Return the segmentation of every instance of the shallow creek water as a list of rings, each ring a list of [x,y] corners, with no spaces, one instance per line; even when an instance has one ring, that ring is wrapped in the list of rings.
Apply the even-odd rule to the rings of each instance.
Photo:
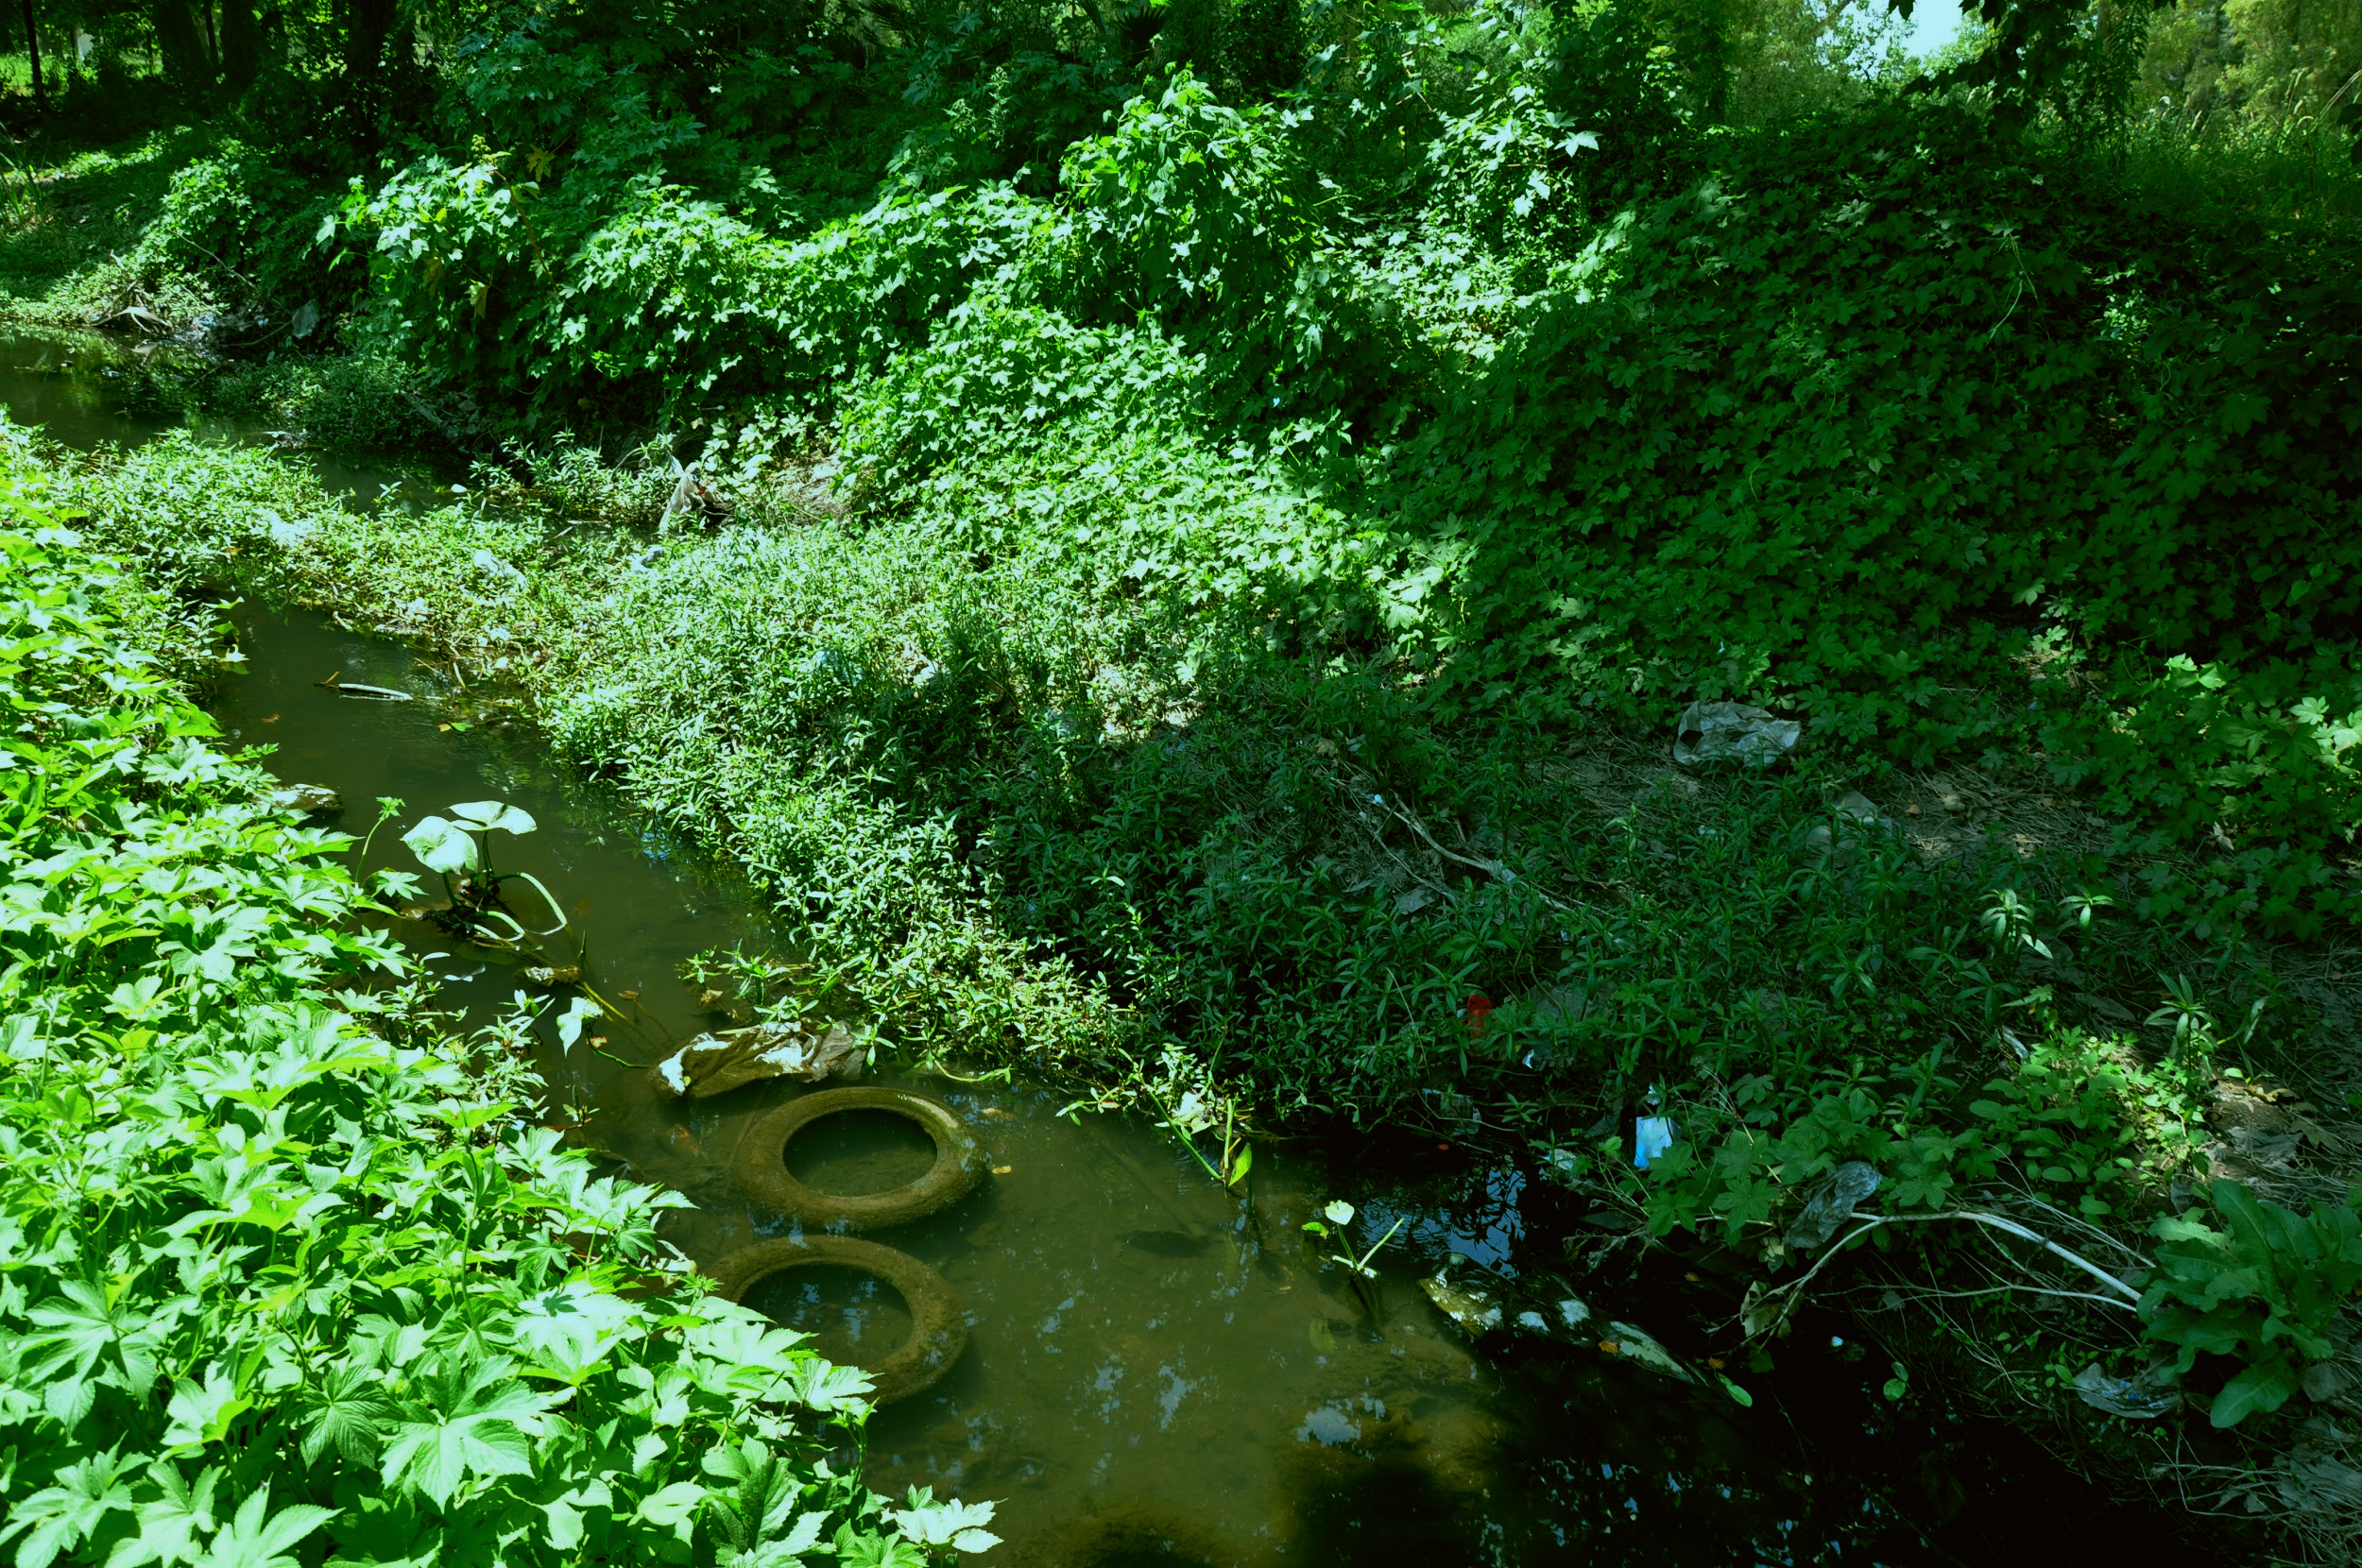
[[[1512,1167],[1392,1133],[1261,1145],[1247,1200],[1223,1193],[1165,1134],[1122,1117],[1059,1118],[1066,1098],[1046,1084],[908,1077],[887,1065],[867,1081],[903,1083],[946,1099],[976,1129],[997,1171],[977,1192],[924,1220],[872,1235],[939,1270],[971,1325],[967,1354],[938,1384],[871,1419],[868,1479],[883,1492],[917,1484],[999,1504],[997,1563],[1024,1565],[1667,1563],[2003,1563],[2027,1554],[2139,1553],[2152,1561],[2205,1561],[2149,1510],[2117,1508],[1997,1424],[1882,1400],[1886,1363],[1828,1323],[1781,1348],[1776,1372],[1742,1375],[1754,1406],[1669,1381],[1583,1343],[1498,1334],[1471,1346],[1414,1283],[1455,1250],[1505,1275],[1559,1266],[1553,1198]],[[570,911],[589,946],[589,979],[631,1012],[639,1039],[608,1030],[618,1053],[647,1053],[730,1022],[680,971],[694,952],[767,942],[761,897],[745,879],[504,726],[498,707],[399,645],[340,629],[324,616],[239,610],[246,671],[224,678],[214,707],[234,742],[271,746],[275,773],[340,793],[345,828],[366,831],[384,794],[404,799],[403,825],[461,801],[500,798],[531,811],[539,830],[501,845],[502,869],[533,872]],[[693,1101],[659,1101],[642,1071],[549,1040],[540,1060],[556,1105],[579,1107],[585,1141],[698,1204],[666,1219],[666,1238],[702,1263],[790,1227],[736,1194],[727,1168],[752,1124],[800,1091],[774,1083]],[[72,442],[141,439],[166,420],[113,389],[106,349],[47,351],[0,340],[0,402]],[[843,1360],[876,1360],[908,1321],[894,1293],[860,1276],[808,1270],[748,1299]],[[881,1190],[912,1178],[928,1161],[925,1143],[894,1117],[863,1116],[827,1119],[790,1149],[796,1175],[831,1191]],[[1714,1347],[1697,1322],[1731,1315],[1730,1291],[1673,1267],[1593,1305],[1695,1354]],[[1361,1246],[1403,1218],[1372,1313],[1312,1252],[1300,1225],[1335,1196],[1359,1203]],[[405,930],[473,1023],[505,1012],[523,984],[512,962],[416,924]],[[415,693],[409,704],[341,697],[317,684],[331,674]],[[379,834],[371,864],[408,864],[395,827]],[[376,476],[350,469],[327,477],[373,496]]]

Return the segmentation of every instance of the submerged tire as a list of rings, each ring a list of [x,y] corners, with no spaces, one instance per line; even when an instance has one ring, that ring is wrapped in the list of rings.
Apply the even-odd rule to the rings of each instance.
[[[950,1286],[935,1270],[907,1253],[875,1243],[838,1236],[762,1242],[725,1256],[706,1270],[728,1299],[739,1303],[759,1281],[795,1268],[829,1265],[849,1268],[883,1280],[901,1295],[913,1319],[909,1340],[878,1366],[862,1368],[874,1381],[870,1401],[880,1406],[916,1394],[935,1383],[959,1358],[967,1343],[966,1319]]]
[[[747,1195],[809,1227],[826,1230],[868,1230],[909,1222],[939,1210],[973,1190],[985,1172],[983,1150],[956,1113],[942,1101],[908,1090],[883,1086],[862,1086],[822,1091],[800,1097],[761,1120],[745,1138],[733,1164],[738,1182]],[[849,1195],[826,1193],[802,1183],[786,1168],[786,1148],[796,1134],[824,1116],[858,1110],[885,1111],[914,1121],[933,1142],[936,1157],[929,1170],[911,1184],[881,1193]]]
[[[1224,1550],[1201,1525],[1185,1516],[1133,1505],[1120,1505],[1083,1517],[1059,1533],[1048,1559],[1065,1568],[1100,1568],[1119,1562],[1128,1568],[1203,1568],[1238,1559],[1239,1552]]]

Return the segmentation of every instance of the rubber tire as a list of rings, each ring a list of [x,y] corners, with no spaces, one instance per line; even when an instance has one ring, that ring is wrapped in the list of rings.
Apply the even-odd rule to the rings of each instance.
[[[1111,1560],[1168,1565],[1172,1568],[1210,1568],[1214,1564],[1238,1560],[1239,1553],[1222,1551],[1210,1535],[1192,1520],[1142,1507],[1120,1505],[1110,1509],[1084,1516],[1057,1534],[1055,1545],[1046,1559],[1065,1568],[1096,1568]]]
[[[958,1361],[966,1347],[967,1333],[964,1313],[950,1286],[936,1270],[909,1254],[877,1243],[841,1236],[818,1236],[761,1242],[724,1256],[706,1270],[730,1301],[739,1302],[759,1282],[785,1270],[822,1265],[845,1266],[884,1280],[901,1294],[913,1318],[910,1338],[880,1366],[863,1369],[875,1384],[868,1402],[879,1406],[910,1397],[931,1387]]]
[[[864,1231],[905,1223],[933,1213],[968,1194],[986,1173],[984,1151],[955,1111],[940,1100],[904,1089],[883,1086],[859,1086],[814,1092],[793,1100],[758,1122],[743,1142],[734,1162],[736,1179],[746,1195],[808,1227],[829,1231]],[[785,1151],[793,1137],[821,1117],[856,1110],[881,1110],[901,1116],[920,1126],[935,1146],[936,1159],[929,1170],[911,1184],[881,1193],[854,1195],[828,1194],[802,1183],[786,1168]]]

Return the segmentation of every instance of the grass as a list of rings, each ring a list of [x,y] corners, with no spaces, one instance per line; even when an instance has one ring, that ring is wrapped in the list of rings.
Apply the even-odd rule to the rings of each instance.
[[[2362,224],[2362,162],[2354,160],[2355,134],[2350,129],[2316,122],[2234,122],[2222,128],[2193,127],[2177,117],[2154,117],[2133,122],[2110,154],[2111,174],[2129,193],[2176,215],[2218,215],[2273,230],[2350,242]]]
[[[1865,807],[1840,765],[1814,758],[1775,775],[1689,774],[1641,736],[1506,726],[1477,739],[1440,732],[1414,695],[1365,673],[1315,673],[1235,639],[1226,657],[1204,658],[1204,637],[1056,579],[1020,556],[986,565],[921,526],[826,517],[659,537],[577,516],[578,492],[525,484],[420,516],[351,511],[276,459],[175,440],[82,468],[75,490],[101,533],[189,585],[244,573],[274,592],[325,603],[530,688],[557,743],[683,825],[724,841],[770,879],[812,943],[912,1047],[1105,1060],[1092,1040],[1177,1037],[1281,1106],[1378,1117],[1420,1115],[1438,1089],[1475,1094],[1510,1126],[1547,1140],[1652,1083],[1771,1071],[1801,1110],[1819,1073],[1906,1067],[1946,1040],[1954,1061],[1986,1058],[2022,997],[2046,980],[2060,1022],[2102,1031],[2152,1011],[2160,973],[2186,974],[2230,1016],[2258,1001],[2301,1014],[2259,949],[2234,936],[2200,945],[2108,912],[2131,872],[2109,828],[2014,765],[1895,777]],[[1977,988],[1913,953],[1949,942],[1984,974]],[[1991,923],[2007,895],[2049,959]],[[1479,1039],[1467,1002],[1481,994],[1494,1010]]]

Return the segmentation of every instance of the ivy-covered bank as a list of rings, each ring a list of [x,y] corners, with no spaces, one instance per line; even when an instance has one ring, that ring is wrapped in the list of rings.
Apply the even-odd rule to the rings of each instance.
[[[59,1562],[235,1565],[652,1562],[927,1564],[988,1545],[988,1508],[874,1497],[843,1456],[858,1452],[865,1378],[814,1357],[795,1336],[669,1273],[652,1223],[669,1195],[603,1177],[535,1119],[539,1084],[512,1052],[511,1027],[468,1042],[445,1033],[414,966],[365,921],[371,900],[340,865],[351,840],[306,827],[266,800],[267,776],[211,742],[215,731],[133,631],[201,633],[69,533],[38,481],[13,459],[0,478],[0,656],[10,729],[0,750],[0,1536],[21,1568]]]
[[[2338,1048],[2301,954],[2172,942],[2121,916],[2101,868],[2026,831],[2105,833],[2038,804],[2008,816],[2006,772],[1920,775],[1869,801],[1808,758],[1791,773],[1677,769],[1615,737],[1446,749],[1366,688],[1361,706],[1330,709],[1250,663],[1198,673],[1203,704],[1176,717],[1125,706],[1118,630],[1031,571],[984,569],[912,528],[786,513],[655,536],[582,516],[621,503],[556,472],[418,514],[348,504],[282,457],[174,438],[71,462],[67,481],[96,537],[190,586],[235,582],[267,597],[322,604],[454,657],[584,762],[618,771],[646,803],[734,851],[779,895],[781,931],[902,1051],[1015,1063],[1085,1081],[1122,1103],[1146,1082],[1159,1098],[1409,1121],[1522,1164],[1588,1198],[1595,1222],[1659,1237],[1729,1279],[1762,1346],[1804,1299],[1847,1300],[1938,1388],[1953,1377],[2111,1464],[2204,1464],[2240,1476],[2236,1497],[2325,1496],[2288,1456],[2343,1452],[2315,1430],[2357,1393],[2347,1289],[2362,1276],[2344,1116],[2286,1086],[2319,1082],[2299,1043]],[[1026,939],[1027,899],[1111,876],[1136,909],[1190,910],[1196,939],[1231,955],[1225,984],[1295,983],[1195,1054],[1174,1044],[1144,918],[1129,935],[1139,967],[1092,969]],[[1484,844],[1397,793],[1386,746],[1419,745],[1426,787],[1480,792],[1495,831],[1548,841],[1557,876],[1478,865]],[[1635,1171],[1633,1117],[1669,1118],[1678,1137]],[[1212,886],[1192,903],[1162,904],[1178,865]],[[1292,858],[1313,861],[1317,895],[1289,896]],[[1125,861],[1074,870],[1075,840]],[[1840,1185],[1845,1167],[1879,1173],[1875,1197]]]
[[[2362,1537],[2351,1187],[2362,1167],[2355,814],[2362,798],[2362,388],[2352,9],[1988,0],[1944,59],[1902,57],[1887,7],[1647,0],[773,8],[567,2],[407,12],[391,46],[332,7],[256,83],[182,81],[180,120],[145,129],[123,92],[71,124],[129,132],[5,189],[0,267],[21,316],[173,334],[226,360],[149,376],[163,397],[251,418],[283,446],[401,445],[474,466],[465,493],[417,515],[336,502],[288,460],[185,439],[60,463],[94,534],[177,588],[301,598],[433,649],[505,691],[569,755],[746,861],[779,895],[781,930],[893,1044],[1066,1071],[1115,1100],[1414,1127],[1571,1191],[1591,1234],[1643,1239],[1724,1279],[1762,1355],[1803,1296],[1848,1301],[1928,1389],[1986,1400],[2200,1507],[2265,1511],[2331,1556]],[[1689,705],[1726,701],[1798,737],[1769,767],[1673,758]],[[1640,1122],[1670,1123],[1671,1144],[1637,1169]]]

